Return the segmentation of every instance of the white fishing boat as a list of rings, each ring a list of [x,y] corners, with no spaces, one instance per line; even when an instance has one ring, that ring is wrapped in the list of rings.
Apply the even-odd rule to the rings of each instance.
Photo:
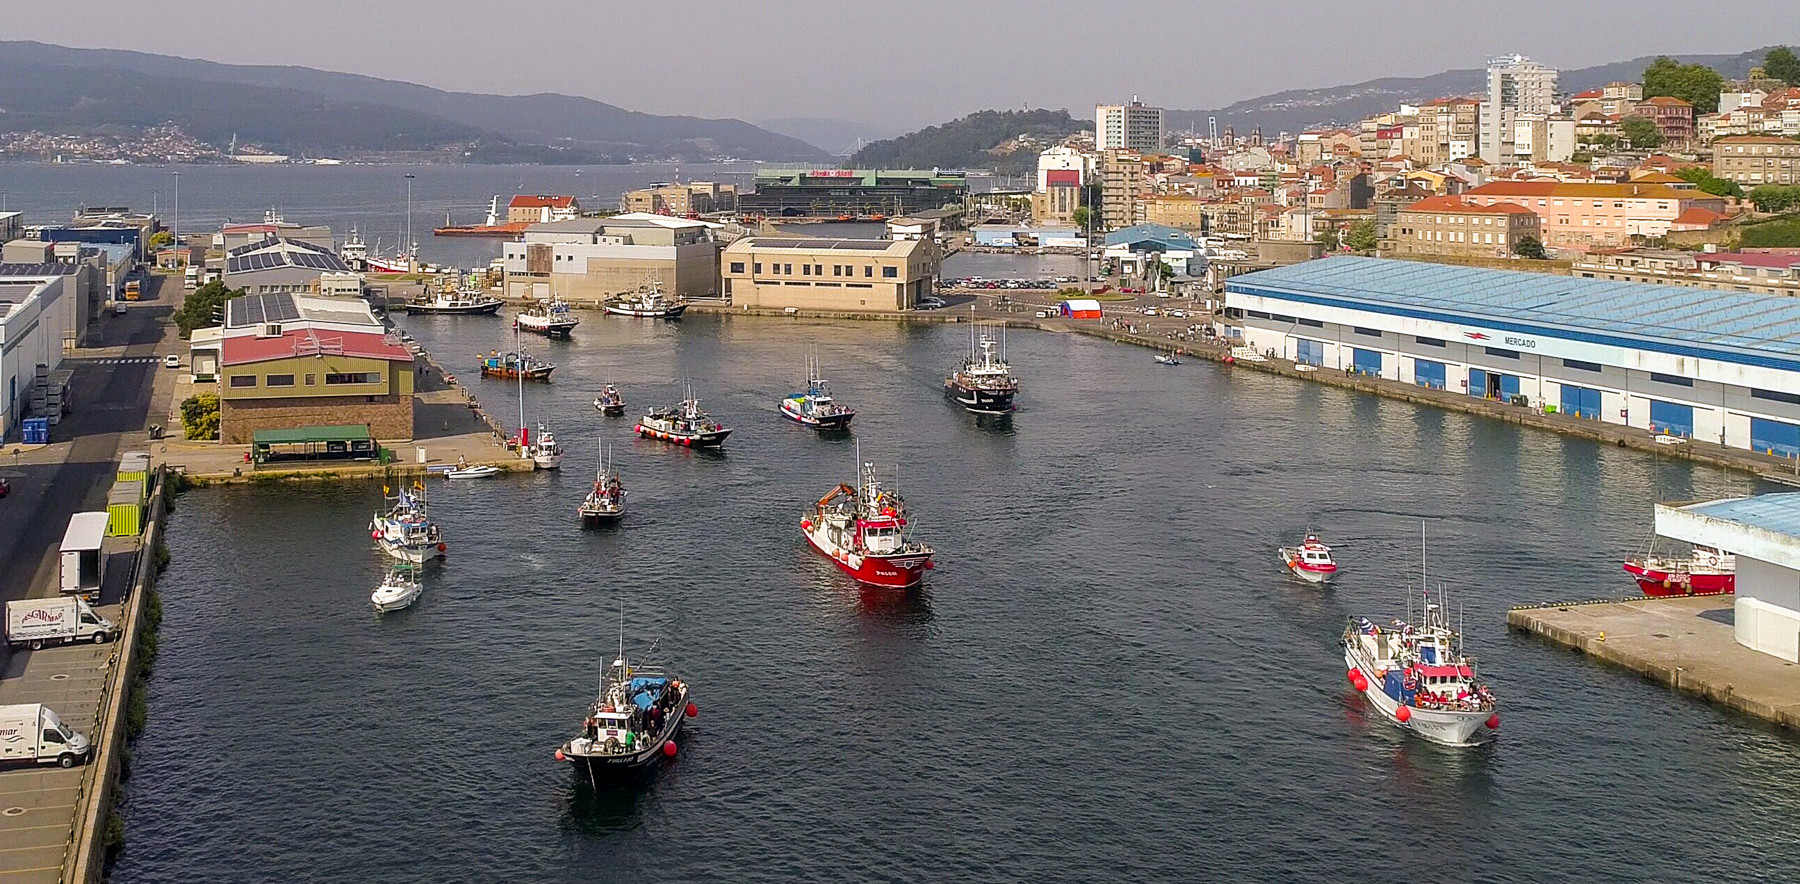
[[[422,594],[422,586],[416,566],[408,564],[395,564],[371,594],[371,603],[378,612],[384,612],[402,609],[412,605]]]
[[[536,469],[550,470],[559,469],[563,457],[563,452],[553,433],[541,422],[538,427],[536,440],[530,446],[532,460]]]
[[[609,300],[603,306],[604,311],[615,315],[672,319],[681,317],[688,305],[678,299],[669,299],[664,294],[659,282],[638,293]]]
[[[1298,547],[1280,547],[1278,553],[1283,563],[1293,575],[1309,582],[1322,584],[1333,581],[1338,576],[1339,568],[1332,556],[1332,548],[1321,541],[1313,533],[1308,533]]]
[[[1160,364],[1173,366],[1182,364],[1179,358],[1172,352],[1165,354],[1159,354],[1154,357],[1155,361]]]
[[[440,557],[447,552],[447,545],[443,542],[441,530],[429,517],[426,487],[422,482],[415,482],[410,489],[402,489],[397,496],[384,498],[395,503],[388,512],[375,514],[369,525],[372,538],[384,553],[396,559],[413,564],[422,564],[427,558]],[[383,486],[384,496],[390,492],[388,486]]]
[[[569,337],[573,330],[579,323],[579,319],[573,314],[569,305],[559,298],[548,302],[535,303],[524,307],[515,314],[515,326],[531,332],[549,337]]]
[[[611,460],[609,447],[602,449],[593,486],[577,510],[586,525],[597,525],[615,522],[623,516],[625,498],[627,493]]]

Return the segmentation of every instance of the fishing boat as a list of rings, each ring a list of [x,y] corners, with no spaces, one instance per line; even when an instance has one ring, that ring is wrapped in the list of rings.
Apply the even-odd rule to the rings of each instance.
[[[406,303],[405,310],[410,314],[447,315],[491,315],[497,313],[503,303],[502,299],[489,295],[484,292],[462,288],[456,288],[427,294]]]
[[[1331,548],[1320,541],[1315,535],[1308,533],[1299,547],[1283,547],[1279,549],[1280,558],[1287,569],[1295,576],[1312,583],[1326,583],[1336,578],[1339,569],[1331,554]]]
[[[873,463],[862,463],[859,487],[841,482],[800,518],[800,529],[812,547],[828,557],[846,574],[858,582],[880,587],[909,588],[921,583],[924,572],[932,567],[933,547],[909,539],[909,515],[899,492],[886,490],[877,479]]]
[[[621,642],[621,652],[602,675],[599,693],[583,720],[580,734],[564,743],[555,753],[556,760],[574,764],[582,779],[595,787],[629,781],[648,772],[661,760],[676,758],[680,747],[676,741],[685,720],[698,715],[698,707],[689,699],[689,686],[681,680],[652,667],[632,663],[623,652]]]
[[[559,298],[550,301],[531,304],[523,308],[515,314],[515,326],[524,330],[550,337],[568,338],[580,320],[574,316],[568,304]]]
[[[529,446],[529,455],[536,469],[550,470],[559,469],[563,456],[563,452],[554,435],[541,421],[538,426],[536,439]]]
[[[496,350],[480,359],[480,373],[484,376],[539,381],[548,381],[556,366],[522,351],[510,352],[503,354]]]
[[[623,517],[626,492],[611,461],[610,448],[605,448],[598,463],[594,484],[577,511],[586,525],[596,525],[614,522]]]
[[[1451,746],[1475,745],[1490,740],[1500,727],[1494,695],[1478,678],[1475,659],[1462,653],[1460,634],[1448,626],[1442,605],[1425,598],[1423,622],[1416,626],[1405,619],[1396,619],[1385,629],[1363,617],[1349,617],[1343,638],[1348,681],[1386,720],[1429,741]]]
[[[602,305],[606,313],[625,316],[672,319],[679,318],[689,306],[678,299],[669,299],[664,294],[659,282],[634,294],[608,300]]]
[[[1625,561],[1622,569],[1632,576],[1647,597],[1729,594],[1735,592],[1735,555],[1711,547],[1697,544],[1686,558],[1662,557],[1653,552]]]
[[[808,386],[807,391],[792,393],[782,400],[779,407],[784,415],[806,426],[821,430],[836,430],[846,428],[855,415],[855,409],[836,402],[831,393],[827,382],[821,377],[817,361],[809,359],[807,364]]]
[[[1014,399],[1019,385],[1003,355],[996,355],[996,349],[1001,345],[985,330],[972,344],[970,355],[945,380],[945,394],[971,412],[985,414],[1006,414],[1015,410]]]
[[[709,415],[700,409],[698,399],[694,398],[690,389],[688,396],[678,405],[652,411],[640,418],[634,430],[641,436],[671,442],[690,447],[720,447],[732,430],[711,419]]]
[[[1172,352],[1165,354],[1159,354],[1154,357],[1155,361],[1160,364],[1172,366],[1182,364],[1180,359]]]
[[[396,559],[414,564],[422,564],[427,558],[440,557],[447,551],[440,528],[429,519],[427,493],[424,483],[416,482],[411,487],[401,489],[397,496],[384,498],[394,504],[386,513],[378,513],[372,517],[369,527],[372,537],[383,552]],[[388,486],[383,486],[384,497],[389,491]]]
[[[624,414],[626,403],[621,392],[611,383],[605,384],[593,403],[595,409],[607,415],[615,416]]]
[[[416,565],[405,563],[396,563],[388,572],[381,583],[371,593],[371,603],[377,612],[386,612],[406,608],[415,602],[422,594],[422,586]]]

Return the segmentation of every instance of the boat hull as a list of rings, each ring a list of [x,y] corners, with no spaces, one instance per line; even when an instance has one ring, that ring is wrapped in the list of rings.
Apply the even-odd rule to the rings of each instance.
[[[687,304],[646,310],[615,305],[609,305],[602,307],[605,312],[614,315],[643,318],[658,318],[671,319],[680,318],[687,308]]]
[[[970,387],[952,380],[945,383],[945,395],[970,412],[984,414],[1008,414],[1015,411],[1014,399],[1017,391],[1009,390],[989,390]]]
[[[497,368],[482,366],[481,371],[482,376],[509,379],[515,379],[520,377],[521,372],[515,369],[507,368]],[[533,369],[523,372],[524,379],[532,381],[548,381],[553,368]]]
[[[1735,573],[1680,573],[1651,568],[1636,562],[1626,562],[1622,568],[1631,575],[1647,597],[1671,597],[1701,595],[1731,594],[1735,592]]]
[[[502,471],[495,467],[488,465],[479,465],[465,469],[445,471],[444,475],[446,479],[455,480],[475,479],[486,478],[498,475]]]
[[[896,556],[879,556],[859,555],[836,548],[827,541],[816,535],[822,528],[809,530],[803,527],[802,532],[812,548],[832,561],[843,573],[862,584],[884,588],[907,589],[920,585],[932,559],[932,553],[913,553]]]
[[[1411,707],[1407,721],[1401,721],[1398,716],[1400,702],[1381,690],[1382,678],[1362,665],[1347,645],[1344,650],[1346,670],[1359,670],[1367,681],[1368,689],[1359,691],[1370,705],[1393,725],[1431,742],[1454,747],[1474,746],[1491,741],[1496,731],[1486,725],[1496,714],[1490,710],[1441,710]]]
[[[688,447],[720,447],[732,430],[726,429],[697,434],[675,433],[658,429],[639,423],[634,430],[644,438],[656,439]]]
[[[399,593],[385,593],[378,589],[371,597],[371,603],[377,612],[389,612],[406,608],[414,604],[422,594],[422,587],[414,587],[405,592]]]
[[[552,338],[569,338],[578,323],[573,322],[546,324],[533,324],[521,321],[518,326],[524,331]]]
[[[1279,553],[1283,564],[1291,574],[1302,580],[1317,584],[1324,584],[1334,581],[1338,573],[1336,564],[1326,568],[1310,566],[1301,561],[1293,548],[1282,548]]]
[[[410,303],[405,306],[407,314],[438,315],[492,315],[497,313],[503,302],[496,300],[492,302],[470,305],[450,306]]]
[[[612,511],[582,509],[578,511],[584,524],[590,526],[599,526],[613,524],[619,521],[624,515],[623,509]]]
[[[781,406],[781,414],[802,425],[821,430],[840,430],[847,427],[855,415],[855,411],[851,410],[823,417],[806,413],[795,404],[795,400],[784,400]]]
[[[631,751],[614,754],[602,753],[591,754],[574,751],[574,741],[564,744],[560,751],[563,758],[575,768],[580,779],[596,788],[612,785],[629,784],[638,781],[655,770],[661,762],[667,759],[662,746],[679,737],[687,721],[682,712],[688,702],[688,690],[684,683],[678,702],[673,707],[674,713],[660,734]]]
[[[377,539],[378,545],[384,553],[397,560],[417,565],[422,564],[429,559],[442,557],[445,553],[437,547],[443,544],[429,545],[406,545],[384,538]]]

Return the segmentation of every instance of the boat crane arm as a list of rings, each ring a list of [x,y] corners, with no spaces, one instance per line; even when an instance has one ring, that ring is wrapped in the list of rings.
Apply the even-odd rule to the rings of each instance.
[[[837,487],[833,489],[818,501],[818,507],[825,507],[835,498],[840,494],[848,495],[853,497],[857,494],[857,490],[846,483],[840,483]]]

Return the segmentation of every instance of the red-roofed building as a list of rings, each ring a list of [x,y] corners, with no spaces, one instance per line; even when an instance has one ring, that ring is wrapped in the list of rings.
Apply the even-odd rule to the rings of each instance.
[[[1664,145],[1678,148],[1689,144],[1694,138],[1695,126],[1693,105],[1683,100],[1669,96],[1658,96],[1636,103],[1632,110],[1632,115],[1649,118],[1655,125]]]
[[[252,442],[256,431],[356,424],[366,426],[375,440],[412,440],[415,367],[413,354],[397,339],[391,336],[361,299],[323,298],[283,293],[244,296],[227,302],[224,326],[217,331],[221,442],[240,444]]]
[[[1473,202],[1485,205],[1508,202],[1531,208],[1539,215],[1543,241],[1548,248],[1582,250],[1627,246],[1633,237],[1660,237],[1667,234],[1674,220],[1694,205],[1723,213],[1725,199],[1694,190],[1677,190],[1665,185],[1626,183],[1613,184],[1546,181],[1498,181],[1473,189],[1464,194]]]
[[[575,197],[564,195],[515,195],[509,203],[507,221],[514,224],[521,223],[534,224],[574,219],[580,216],[580,208]]]
[[[1395,255],[1445,255],[1471,257],[1507,257],[1517,242],[1527,236],[1541,238],[1539,217],[1530,208],[1511,203],[1478,204],[1461,195],[1429,197],[1402,209],[1388,229],[1388,237]]]

